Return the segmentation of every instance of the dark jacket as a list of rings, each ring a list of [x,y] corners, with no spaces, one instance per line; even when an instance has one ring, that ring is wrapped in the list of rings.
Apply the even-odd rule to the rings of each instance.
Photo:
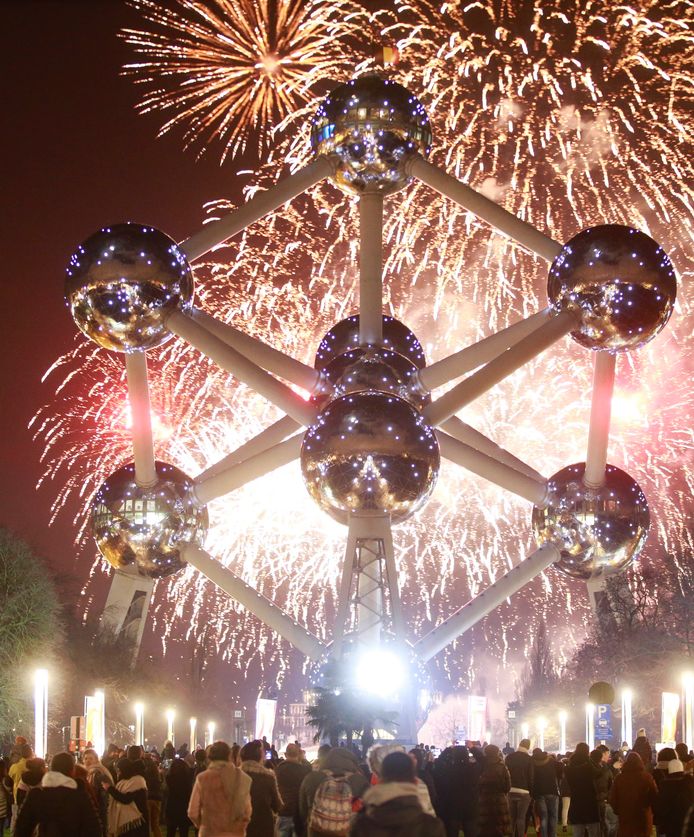
[[[653,778],[645,769],[643,763],[637,754],[632,752],[628,756],[619,775],[615,778],[610,795],[610,803],[619,819],[617,837],[650,837],[653,824],[653,813],[652,809],[656,802],[658,792]],[[568,816],[572,816],[570,807]]]
[[[423,812],[418,797],[415,784],[395,782],[376,785],[364,794],[364,808],[355,818],[350,829],[350,837],[419,837],[445,837],[444,827],[440,820]]]
[[[321,770],[313,770],[307,774],[302,782],[299,793],[299,809],[300,817],[304,824],[308,822],[315,795],[320,784],[328,778],[329,774],[346,776],[352,790],[353,797],[360,798],[369,787],[369,782],[361,772],[356,756],[345,748],[334,748],[325,756]]]
[[[311,766],[295,761],[284,761],[278,765],[275,771],[280,795],[284,804],[279,812],[281,816],[292,817],[297,817],[299,813],[299,790],[304,779],[311,771]]]
[[[510,772],[512,793],[515,788],[528,791],[532,794],[533,786],[534,768],[532,758],[526,750],[518,749],[517,751],[508,755],[505,760],[506,767]]]
[[[279,812],[282,806],[282,800],[279,794],[276,777],[273,771],[262,766],[258,761],[244,761],[240,767],[251,779],[252,783],[250,792],[252,808],[252,815],[246,831],[247,837],[271,837],[274,833],[275,814]]]
[[[648,768],[652,765],[652,756],[653,752],[650,744],[645,736],[636,737],[632,750],[640,756],[645,767]]]
[[[147,789],[148,799],[154,801],[161,801],[163,797],[163,792],[161,776],[158,764],[150,757],[144,758],[144,777],[147,784]]]
[[[600,818],[597,793],[595,783],[600,771],[591,763],[589,757],[576,753],[571,758],[564,771],[564,776],[569,789],[571,801],[568,814],[569,824],[581,824],[598,823]]]
[[[187,821],[187,811],[193,787],[193,773],[191,768],[181,760],[176,760],[167,774],[165,781],[168,791],[165,814],[167,823],[182,822]]]
[[[511,786],[510,773],[502,761],[492,762],[487,758],[480,779],[479,785],[480,797],[478,831],[480,837],[494,837],[511,833],[511,824],[509,808],[508,795]]]
[[[533,787],[532,792],[533,798],[539,798],[545,796],[558,796],[559,792],[557,774],[557,765],[555,759],[544,753],[540,756],[532,755],[533,769]]]
[[[454,746],[445,749],[434,763],[433,772],[437,800],[436,811],[445,819],[449,818],[464,820],[477,815],[479,801],[479,779],[483,765],[482,750],[473,750],[475,761],[471,761],[468,749],[463,746]]]
[[[147,790],[143,788],[130,792],[123,792],[118,790],[115,786],[111,785],[108,789],[108,793],[117,801],[127,805],[133,801],[144,819],[144,823],[137,827],[128,831],[128,837],[149,837],[150,832],[149,825],[149,814]]]
[[[64,786],[35,788],[29,792],[17,818],[15,837],[32,837],[34,830],[38,825],[40,837],[101,837],[101,824],[95,807],[84,785],[79,784],[74,788]]]
[[[694,776],[679,772],[671,774],[662,780],[654,807],[655,820],[658,825],[658,833],[664,833],[669,837],[681,837],[682,832],[687,813],[694,802]]]

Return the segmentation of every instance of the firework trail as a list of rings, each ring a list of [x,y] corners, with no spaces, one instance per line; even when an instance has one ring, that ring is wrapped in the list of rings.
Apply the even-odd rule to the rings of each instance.
[[[677,309],[667,329],[643,350],[619,358],[609,460],[637,478],[649,498],[654,523],[646,555],[681,550],[694,487],[694,448],[691,429],[692,315],[688,283],[692,273],[692,144],[690,119],[694,82],[688,73],[694,49],[693,4],[648,2],[639,7],[555,0],[538,9],[525,3],[403,4],[379,16],[383,40],[396,44],[403,61],[389,72],[425,104],[436,132],[432,160],[561,241],[592,223],[629,223],[650,233],[672,257],[681,277]],[[544,306],[547,267],[458,208],[417,184],[386,200],[385,300],[390,310],[420,336],[430,362]],[[214,261],[196,269],[199,306],[309,363],[322,333],[356,308],[357,205],[323,183],[216,252]],[[525,502],[446,464],[432,499],[421,514],[394,530],[401,585],[414,636],[420,635],[531,550],[530,510]],[[329,635],[345,532],[302,496],[297,463],[212,504],[208,549],[321,636]],[[466,409],[463,418],[548,475],[585,457],[592,373],[592,355],[567,339]],[[278,417],[274,409],[178,341],[161,348],[152,365],[152,402],[164,426],[157,453],[194,475]],[[58,470],[56,511],[78,492],[85,502],[107,475],[131,456],[120,403],[126,403],[122,364],[82,344],[58,364],[64,407],[44,409],[35,419],[38,433],[46,442],[47,471]],[[477,648],[484,648],[487,681],[509,685],[508,665],[521,658],[540,619],[547,622],[559,653],[569,655],[589,616],[584,586],[550,572],[537,579],[436,659],[439,670],[454,686],[471,687]],[[226,658],[263,667],[279,683],[301,659],[232,602],[217,600],[218,647]],[[190,571],[157,586],[154,626],[166,639],[184,630],[194,634],[209,616],[201,607],[208,584]],[[268,186],[284,163],[296,168],[309,158],[307,124],[314,100],[279,122],[284,141],[270,153],[249,191]],[[177,116],[199,132],[195,107],[183,102]],[[220,199],[207,206],[211,218],[230,208]],[[333,78],[353,69],[342,65],[322,69]],[[177,96],[174,91],[153,97],[165,103]]]
[[[211,140],[222,145],[221,160],[244,152],[250,140],[256,144],[258,153],[271,144],[272,129],[279,121],[311,99],[314,84],[336,76],[336,68],[355,64],[349,45],[362,40],[368,31],[368,19],[362,9],[346,0],[338,2],[291,0],[176,0],[166,8],[150,0],[129,0],[149,25],[148,30],[126,29],[120,34],[135,51],[139,60],[126,66],[124,71],[147,89],[139,106],[140,112],[159,111],[167,118],[159,135],[178,125],[185,125],[184,140],[186,146],[198,142],[201,155]],[[337,75],[343,78],[345,71],[338,69]]]

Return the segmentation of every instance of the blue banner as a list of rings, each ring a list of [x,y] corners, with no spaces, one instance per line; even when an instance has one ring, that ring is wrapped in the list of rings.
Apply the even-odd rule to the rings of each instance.
[[[596,715],[595,736],[598,741],[611,739],[613,735],[612,728],[611,705],[607,704],[598,704],[596,707]]]

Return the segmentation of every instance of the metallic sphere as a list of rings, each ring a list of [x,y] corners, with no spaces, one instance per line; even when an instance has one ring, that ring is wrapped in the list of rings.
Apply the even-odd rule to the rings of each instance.
[[[94,498],[91,509],[92,530],[99,550],[109,564],[118,569],[134,565],[140,574],[152,578],[161,578],[177,572],[185,566],[179,552],[180,544],[191,543],[202,546],[208,527],[207,509],[196,504],[192,495],[193,481],[175,466],[156,461],[157,483],[149,488],[139,487],[135,481],[134,465],[130,464],[120,468],[103,483]]]
[[[389,194],[404,187],[409,179],[404,168],[407,158],[416,152],[428,157],[432,138],[429,120],[422,104],[401,85],[374,75],[366,75],[339,86],[320,104],[312,123],[311,144],[315,154],[336,155],[340,161],[333,179],[341,189],[354,195],[370,192]]]
[[[421,508],[432,492],[438,473],[440,461],[438,443],[433,431],[419,414],[406,401],[390,395],[369,392],[343,396],[331,402],[319,415],[315,424],[308,428],[304,438],[301,453],[302,474],[309,493],[319,506],[339,522],[347,524],[349,512],[389,512],[393,523],[401,522]]]
[[[188,308],[193,298],[193,275],[185,256],[173,240],[154,228],[133,223],[124,223],[105,228],[91,236],[79,246],[71,258],[66,277],[65,288],[66,299],[74,319],[80,330],[102,347],[121,352],[128,352],[152,348],[164,343],[171,335],[163,323],[167,314],[179,308]]]
[[[666,324],[672,312],[676,295],[676,278],[672,263],[661,247],[645,233],[625,226],[610,224],[584,230],[566,244],[551,266],[548,283],[548,297],[556,309],[579,308],[582,313],[581,327],[571,334],[575,340],[590,349],[616,351],[637,348],[651,340]]]
[[[340,321],[327,332],[321,341],[317,350],[315,360],[315,369],[324,370],[333,359],[359,346],[359,315],[353,315]],[[426,360],[421,344],[414,334],[404,324],[392,317],[383,315],[382,320],[382,347],[397,353],[409,359],[419,369],[425,368]]]
[[[561,559],[555,566],[567,575],[585,580],[601,576],[613,575],[625,569],[638,555],[646,539],[650,518],[647,500],[638,484],[625,472],[611,465],[607,466],[605,483],[598,489],[588,489],[583,482],[585,463],[579,463],[560,470],[549,481],[549,501],[546,508],[534,508],[531,520],[538,544],[553,543],[561,550]]]
[[[374,392],[391,393],[407,401],[420,411],[431,401],[430,393],[419,382],[417,367],[410,359],[388,349],[369,346],[364,348],[359,347],[339,355],[328,363],[323,370],[321,381],[312,398],[317,404],[323,404],[328,400],[351,393],[362,392]]]

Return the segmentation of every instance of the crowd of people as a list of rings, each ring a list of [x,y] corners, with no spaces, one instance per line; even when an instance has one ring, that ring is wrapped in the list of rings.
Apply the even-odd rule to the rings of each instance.
[[[167,837],[187,837],[193,831],[201,837],[459,837],[522,837],[529,832],[548,837],[570,831],[576,837],[694,837],[694,756],[683,743],[654,753],[642,729],[633,746],[612,752],[603,745],[591,751],[585,742],[563,756],[550,755],[523,739],[517,747],[453,745],[434,757],[434,750],[421,744],[408,752],[401,744],[374,745],[363,760],[355,748],[322,746],[312,764],[298,742],[288,744],[281,758],[265,739],[241,745],[218,741],[193,753],[167,742],[160,754],[135,745],[123,750],[112,744],[102,758],[92,747],[82,752],[78,761],[71,753],[59,753],[47,762],[35,756],[26,740],[18,738],[8,758],[0,760],[0,834],[9,826],[14,837],[160,837],[165,824]]]

